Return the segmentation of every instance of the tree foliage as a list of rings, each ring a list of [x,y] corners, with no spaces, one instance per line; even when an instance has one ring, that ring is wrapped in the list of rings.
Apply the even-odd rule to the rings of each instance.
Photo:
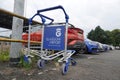
[[[88,38],[92,40],[94,39],[94,36],[91,35],[94,35],[94,30],[92,30],[87,34],[89,35]]]
[[[87,38],[88,38],[94,41],[96,41],[106,44],[111,44],[115,46],[120,46],[120,29],[116,29],[111,31],[107,31],[103,30],[100,26],[97,26],[94,31],[93,29],[88,33]]]
[[[120,46],[120,29],[116,29],[112,31],[111,31],[113,43],[113,45],[118,46]]]

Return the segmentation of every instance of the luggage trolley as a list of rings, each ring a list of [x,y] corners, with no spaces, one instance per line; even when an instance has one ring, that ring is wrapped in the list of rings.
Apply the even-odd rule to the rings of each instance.
[[[52,60],[60,56],[61,56],[63,57],[59,59],[58,62],[62,62],[63,63],[62,66],[62,74],[66,74],[68,70],[69,64],[72,63],[70,64],[75,65],[76,63],[76,61],[70,57],[75,53],[75,50],[67,50],[67,42],[68,26],[68,21],[69,17],[62,6],[56,6],[54,7],[48,8],[40,10],[38,10],[36,14],[31,18],[29,20],[29,27],[28,42],[28,56],[30,53],[30,37],[31,27],[32,21],[35,16],[39,16],[41,19],[43,24],[42,31],[42,35],[41,48],[39,52],[40,59],[38,60],[37,64],[39,68],[43,68],[46,60]],[[60,9],[64,12],[65,16],[65,18],[66,22],[65,25],[54,25],[52,24],[54,20],[54,19],[48,17],[41,14],[42,12],[51,11],[49,10],[54,10],[56,9]],[[48,51],[51,50],[57,50],[59,51],[53,54],[49,54]],[[51,22],[46,24],[45,21],[46,23],[46,19],[51,21]]]

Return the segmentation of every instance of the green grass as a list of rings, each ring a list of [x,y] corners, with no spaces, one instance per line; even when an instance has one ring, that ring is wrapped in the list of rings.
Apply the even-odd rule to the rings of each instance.
[[[20,53],[20,61],[18,65],[18,67],[24,68],[28,70],[35,66],[36,64],[37,66],[37,61],[39,58],[39,57],[34,55],[33,59],[32,57],[31,60],[33,62],[29,63],[25,61],[24,60],[24,55],[21,51]],[[9,55],[9,50],[5,50],[7,51],[1,51],[0,54],[0,62],[8,62],[10,58]]]
[[[32,68],[36,66],[34,65],[37,65],[38,56],[33,55],[35,56],[29,59],[31,59],[31,62],[26,62],[24,59],[24,55],[21,55],[20,60],[20,62],[18,66],[26,69],[27,70],[32,69]]]
[[[9,51],[4,51],[0,52],[0,61],[3,62],[9,61]]]
[[[19,62],[18,66],[22,67],[26,69],[31,69],[31,63],[24,61],[24,56],[23,54],[20,58],[20,62]]]

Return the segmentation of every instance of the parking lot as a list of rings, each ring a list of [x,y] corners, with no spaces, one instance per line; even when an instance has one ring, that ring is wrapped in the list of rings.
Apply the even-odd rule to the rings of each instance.
[[[0,80],[120,80],[120,50],[114,50],[112,51],[104,52],[97,54],[81,54],[73,56],[76,61],[77,61],[77,65],[75,66],[70,66],[69,69],[68,73],[66,75],[62,75],[61,72],[61,66],[52,62],[47,63],[45,68],[43,69],[42,70],[37,68],[37,66],[33,67],[32,69],[28,70],[22,68],[10,67],[8,64],[8,62],[0,62]]]

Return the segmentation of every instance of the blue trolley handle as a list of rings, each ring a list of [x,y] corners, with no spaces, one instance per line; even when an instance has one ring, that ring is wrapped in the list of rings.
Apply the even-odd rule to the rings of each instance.
[[[59,6],[57,6],[53,7],[40,10],[37,11],[37,15],[38,14],[42,12],[53,10],[58,9],[62,9],[65,15],[66,22],[68,23],[69,16],[67,14],[64,9],[60,4]]]
[[[59,6],[48,8],[40,10],[37,11],[37,15],[36,13],[32,18],[29,19],[29,25],[32,24],[32,21],[35,16],[39,15],[42,20],[43,25],[45,23],[45,19],[44,18],[51,20],[51,22],[49,24],[53,22],[55,20],[53,19],[48,17],[41,14],[39,13],[42,12],[53,10],[56,9],[62,9],[65,15],[66,22],[68,23],[69,16],[68,16],[63,7],[59,5]]]
[[[35,16],[40,16],[41,19],[43,23],[44,24],[46,20],[45,19],[45,18],[49,20],[50,20],[52,21],[48,24],[50,24],[55,20],[53,19],[48,17],[41,14],[37,14],[39,13],[35,14],[32,18],[29,19],[29,25],[32,24],[32,21]]]
[[[45,23],[45,18],[49,20],[50,20],[52,21],[48,24],[50,24],[55,20],[53,19],[48,17],[41,14],[37,14],[41,17],[43,24]]]

